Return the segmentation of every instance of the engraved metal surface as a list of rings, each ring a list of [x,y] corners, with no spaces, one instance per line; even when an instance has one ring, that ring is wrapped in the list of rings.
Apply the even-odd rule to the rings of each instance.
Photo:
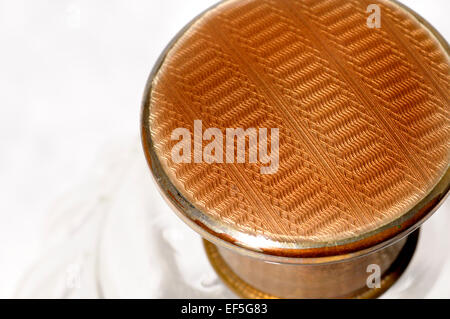
[[[449,182],[450,135],[449,100],[450,76],[448,46],[429,26],[407,10],[392,2],[381,1],[383,24],[381,29],[369,29],[366,24],[366,8],[370,1],[329,0],[239,1],[230,0],[219,4],[199,17],[178,36],[165,52],[150,78],[143,104],[143,145],[153,173],[165,196],[184,220],[210,240],[242,247],[265,254],[292,257],[317,257],[350,253],[386,244],[397,235],[411,233],[442,201],[448,192]],[[169,138],[174,128],[183,127],[192,130],[194,119],[201,119],[206,127],[228,128],[233,127],[280,127],[280,168],[274,175],[260,175],[259,164],[238,164],[174,163],[169,154],[175,142]]]

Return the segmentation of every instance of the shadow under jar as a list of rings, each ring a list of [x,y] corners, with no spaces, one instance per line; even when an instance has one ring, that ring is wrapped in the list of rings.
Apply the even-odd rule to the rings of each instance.
[[[181,218],[204,238],[205,249],[213,267],[224,282],[240,296],[251,298],[308,298],[377,297],[397,280],[413,255],[418,238],[418,228],[447,197],[450,183],[450,73],[448,44],[430,25],[412,11],[394,1],[379,1],[372,17],[370,0],[227,0],[219,3],[196,18],[179,33],[162,54],[149,78],[142,106],[142,142],[149,166],[163,196]],[[371,18],[381,21],[379,27],[370,23]]]

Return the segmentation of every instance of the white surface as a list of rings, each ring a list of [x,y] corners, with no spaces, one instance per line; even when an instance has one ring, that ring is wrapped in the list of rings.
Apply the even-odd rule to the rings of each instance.
[[[207,262],[198,237],[175,217],[160,197],[150,178],[139,142],[139,113],[142,94],[147,77],[159,54],[178,30],[204,9],[214,4],[215,0],[151,0],[94,1],[82,0],[39,1],[10,0],[0,2],[0,189],[0,297],[99,297],[228,297],[233,296],[221,284]],[[424,256],[417,254],[408,272],[387,296],[450,297],[450,260],[445,252],[450,250],[450,237],[448,233],[450,207],[448,202],[426,225],[419,250]],[[450,39],[449,0],[404,0],[403,2],[418,12],[434,25],[446,39]],[[430,251],[433,242],[439,243],[441,250]]]

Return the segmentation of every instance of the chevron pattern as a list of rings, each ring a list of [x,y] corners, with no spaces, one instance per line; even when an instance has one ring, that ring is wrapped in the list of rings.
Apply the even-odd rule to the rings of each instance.
[[[328,242],[353,237],[373,230],[400,217],[428,193],[448,168],[450,157],[450,107],[449,102],[450,74],[448,54],[423,26],[402,9],[386,1],[382,1],[382,29],[369,29],[366,24],[365,1],[339,0],[228,0],[197,20],[169,51],[153,82],[150,104],[150,129],[157,153],[170,179],[189,201],[205,214],[241,232],[287,242]],[[204,127],[231,128],[280,128],[280,168],[275,175],[260,175],[260,164],[177,164],[171,161],[170,152],[175,142],[170,140],[171,130],[182,126],[193,132],[193,119],[202,119]]]

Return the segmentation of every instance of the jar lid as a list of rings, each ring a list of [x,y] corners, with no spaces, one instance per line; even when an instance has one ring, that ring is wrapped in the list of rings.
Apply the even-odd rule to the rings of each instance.
[[[161,191],[181,218],[207,239],[247,254],[274,260],[348,255],[389,244],[416,229],[447,195],[450,183],[450,69],[448,44],[422,18],[394,1],[378,1],[374,8],[370,1],[326,0],[229,0],[220,3],[202,14],[181,31],[163,53],[149,78],[142,108],[142,138],[147,159]]]

